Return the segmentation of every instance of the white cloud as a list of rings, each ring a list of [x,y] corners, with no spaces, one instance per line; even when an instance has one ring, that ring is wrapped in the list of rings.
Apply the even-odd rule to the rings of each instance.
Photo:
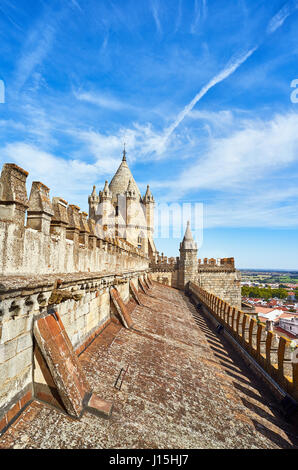
[[[182,173],[181,177],[172,184],[175,188],[179,187],[182,192],[203,188],[215,188],[221,190],[246,186],[265,176],[298,160],[298,114],[294,113],[283,115],[276,115],[273,119],[266,122],[259,120],[246,120],[242,122],[243,129],[233,131],[233,126],[229,126],[229,134],[225,137],[217,138],[210,137],[208,151]]]
[[[217,129],[222,127],[225,129],[233,123],[234,125],[234,116],[231,110],[212,111],[206,110],[193,110],[188,114],[188,118],[202,121],[205,123],[207,122],[216,127]]]
[[[220,123],[220,137],[216,131],[205,138],[206,142],[205,150],[200,150],[201,154],[189,161],[184,171],[175,179],[168,181],[157,181],[152,183],[153,190],[162,190],[164,194],[163,201],[177,201],[197,197],[197,201],[206,203],[205,227],[222,226],[241,226],[284,227],[298,226],[298,199],[297,176],[290,171],[298,162],[298,113],[289,113],[284,115],[278,114],[270,120],[250,119],[245,118],[239,119],[239,115],[228,115],[225,124]],[[210,117],[216,127],[216,115],[211,113]],[[221,136],[225,127],[225,137]],[[193,148],[197,148],[196,142]]]
[[[76,92],[75,90],[74,95],[78,100],[93,104],[100,107],[116,111],[126,109],[136,109],[131,105],[119,100],[113,97],[103,94],[91,92]]]
[[[296,9],[298,9],[298,4],[297,0],[290,0],[280,9],[276,15],[271,19],[267,28],[267,33],[270,34],[274,33],[277,29],[281,27],[287,18],[292,14],[293,14]]]
[[[15,76],[15,82],[13,88],[13,92],[18,92],[28,80],[37,66],[42,64],[43,61],[52,47],[56,31],[54,26],[50,23],[45,23],[42,21],[35,29],[31,31],[24,46],[22,54],[17,64]]]
[[[232,58],[229,64],[209,81],[191,101],[178,115],[175,120],[164,132],[164,142],[159,146],[159,151],[162,153],[165,149],[167,141],[172,134],[185,118],[193,109],[196,105],[207,93],[210,89],[230,76],[244,63],[245,63],[250,56],[260,47],[257,45],[251,48],[244,54],[242,54],[235,58]],[[281,27],[287,17],[291,15],[298,7],[298,0],[292,0],[287,3],[270,21],[267,28],[267,34],[271,34]],[[194,12],[195,19],[191,29],[193,33],[195,30],[201,14],[201,10],[199,5],[198,0],[195,0],[195,14]],[[206,15],[206,2],[203,0],[203,9]]]
[[[51,191],[51,197],[56,196],[64,197],[70,203],[77,204],[86,209],[88,207],[87,202],[88,194],[90,194],[94,183],[100,177],[102,180],[102,173],[96,165],[91,165],[78,160],[71,159],[67,160],[63,158],[41,150],[35,146],[21,142],[14,142],[7,145],[1,149],[1,156],[4,163],[10,162],[15,163],[29,172],[28,185],[28,196],[31,188],[29,186],[32,181],[40,181],[47,185]]]
[[[132,127],[120,128],[117,133],[105,134],[91,130],[73,130],[69,132],[79,141],[84,143],[87,147],[89,152],[97,161],[96,165],[100,165],[107,170],[114,171],[116,163],[121,157],[121,153],[125,142],[126,143],[127,155],[128,160],[132,163],[136,161],[144,161],[148,159],[161,158],[161,151],[164,147],[163,139],[163,135],[155,131],[150,124],[142,125],[135,122]],[[99,159],[103,163],[99,164]]]
[[[200,19],[205,20],[207,15],[207,4],[206,0],[195,0],[194,5],[194,10],[193,14],[194,18],[192,24],[191,23],[190,33],[194,35],[197,31],[198,26],[200,21]]]
[[[76,0],[71,0],[71,2],[75,8],[76,8],[81,12],[83,11],[78,1]]]
[[[156,1],[158,0],[151,0],[151,7],[153,16],[158,33],[162,33],[162,29],[161,24],[159,13],[159,3]]]

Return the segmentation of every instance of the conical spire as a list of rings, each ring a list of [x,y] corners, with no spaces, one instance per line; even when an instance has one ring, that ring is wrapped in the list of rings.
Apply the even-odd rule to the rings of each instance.
[[[91,194],[88,198],[88,201],[89,205],[92,204],[98,204],[99,202],[99,198],[97,194],[96,193],[96,187],[94,184],[93,189],[93,190]]]
[[[112,196],[111,192],[109,188],[108,181],[105,181],[105,185],[103,191],[101,193],[101,198],[111,198]]]
[[[126,157],[126,152],[124,148],[123,154],[123,158],[121,163],[117,171],[112,179],[110,183],[109,188],[112,193],[113,198],[113,202],[117,202],[117,194],[125,194],[130,180],[137,197],[141,198],[141,194],[137,185],[129,168],[127,164]]]
[[[154,199],[150,189],[149,185],[147,185],[147,189],[144,197],[143,202],[154,202]]]
[[[181,244],[181,248],[188,249],[197,249],[197,243],[194,241],[192,233],[190,227],[190,221],[188,221],[187,224],[187,226],[183,240]]]
[[[187,226],[184,237],[183,241],[194,241],[193,238],[192,233],[190,227],[190,221],[187,221]]]

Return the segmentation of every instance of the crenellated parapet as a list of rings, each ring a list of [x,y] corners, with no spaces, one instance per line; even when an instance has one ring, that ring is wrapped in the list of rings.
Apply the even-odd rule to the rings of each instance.
[[[170,258],[166,257],[162,252],[161,256],[158,251],[153,259],[151,259],[150,266],[152,272],[172,272],[178,269],[178,262],[179,258],[171,257]]]
[[[209,259],[207,258],[202,259],[198,259],[198,270],[199,272],[204,270],[225,271],[231,271],[235,270],[235,262],[234,258],[225,258],[219,259],[211,258]]]
[[[27,194],[26,183],[28,172],[14,164],[4,164],[0,179],[0,275],[28,274],[37,273],[37,274],[83,272],[102,272],[108,269],[128,269],[132,267],[148,268],[149,260],[142,250],[124,240],[103,237],[95,222],[75,204],[70,204],[62,198],[56,197],[50,200],[50,189],[41,182],[33,182],[29,199]]]
[[[67,207],[68,206],[68,202],[63,199],[58,197],[54,197],[53,200],[52,205],[54,213],[52,218],[51,221],[51,232],[54,232],[55,228],[58,227],[64,227],[68,226],[69,223]]]
[[[218,334],[222,335],[230,342],[232,346],[245,361],[251,370],[255,372],[270,386],[271,390],[280,400],[286,397],[290,397],[297,402],[298,398],[298,348],[296,343],[282,336],[278,336],[269,328],[253,316],[246,314],[238,307],[233,304],[219,295],[209,291],[192,282],[187,286],[186,292],[197,307],[216,326]],[[295,413],[295,406],[292,409],[293,416]]]
[[[12,221],[19,224],[24,224],[26,212],[29,206],[26,188],[26,181],[28,174],[26,171],[14,164],[5,164],[3,167],[0,179],[0,219],[8,221]]]
[[[171,286],[176,288],[178,285],[178,277],[179,261],[179,257],[173,257],[167,258],[169,257],[164,256],[164,253],[160,254],[159,252],[156,252],[154,257],[150,260],[150,268],[152,279],[156,281],[165,285]]]
[[[51,201],[49,195],[49,188],[40,182],[33,182],[32,185],[29,201],[29,207],[27,213],[27,226],[42,232],[48,234],[50,230],[51,218],[53,217],[54,213]]]
[[[234,306],[240,307],[241,303],[241,274],[235,267],[235,263],[234,258],[210,259],[205,258],[204,260],[198,259],[198,273],[196,283],[207,291],[217,295]]]

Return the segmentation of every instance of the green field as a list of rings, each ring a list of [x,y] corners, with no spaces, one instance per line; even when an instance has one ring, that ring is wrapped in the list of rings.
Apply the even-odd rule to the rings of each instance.
[[[253,282],[272,283],[283,284],[287,284],[289,283],[294,284],[298,284],[298,273],[296,272],[290,273],[292,272],[273,272],[263,271],[265,272],[259,271],[241,270],[242,280],[245,281],[245,280]]]

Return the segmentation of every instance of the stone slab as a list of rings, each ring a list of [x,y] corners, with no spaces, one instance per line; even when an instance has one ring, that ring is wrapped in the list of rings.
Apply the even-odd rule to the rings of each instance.
[[[108,421],[96,418],[89,411],[81,421],[75,423],[57,410],[35,401],[26,410],[24,416],[0,438],[0,448],[40,448],[128,449],[186,449],[292,449],[298,447],[297,430],[284,421],[274,398],[222,335],[218,335],[213,325],[189,300],[182,292],[154,282],[154,287],[145,299],[146,305],[137,307],[134,314],[139,331],[131,330],[129,332],[113,321],[81,356],[81,363],[97,395],[111,401],[115,400],[115,415]],[[128,364],[131,364],[121,391],[117,391],[113,386],[120,370]]]
[[[108,418],[110,417],[112,412],[113,404],[110,402],[105,401],[99,398],[96,394],[92,393],[90,399],[86,408],[86,410],[93,414],[97,415],[101,417]]]
[[[133,323],[129,313],[125,304],[123,301],[117,288],[111,287],[110,292],[111,298],[125,328],[129,328],[131,327]]]
[[[141,302],[139,297],[138,292],[133,282],[131,281],[130,280],[129,285],[132,296],[136,302],[140,305],[141,305]]]
[[[63,324],[57,313],[57,320],[51,314],[36,321],[34,328],[34,336],[51,373],[53,379],[56,385],[63,403],[68,413],[76,418],[80,417],[83,411],[83,402],[86,395],[92,393],[86,380],[82,369]]]
[[[148,289],[146,287],[144,283],[141,278],[137,279],[139,280],[139,283],[144,293],[146,294]]]
[[[147,278],[145,277],[144,276],[144,281],[145,285],[149,290],[151,287],[149,283]]]

